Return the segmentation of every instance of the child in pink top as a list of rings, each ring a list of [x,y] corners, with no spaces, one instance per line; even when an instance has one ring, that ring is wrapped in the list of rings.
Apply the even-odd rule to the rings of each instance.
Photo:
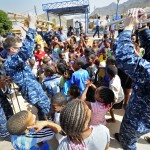
[[[113,91],[106,87],[102,86],[96,89],[96,86],[91,83],[90,81],[86,81],[86,87],[81,97],[82,100],[86,100],[86,95],[87,91],[90,86],[96,90],[95,93],[95,98],[96,102],[92,103],[92,102],[85,101],[89,108],[90,109],[92,110],[91,119],[90,125],[97,125],[101,124],[106,125],[106,121],[105,116],[107,112],[111,107],[114,102],[114,95]]]

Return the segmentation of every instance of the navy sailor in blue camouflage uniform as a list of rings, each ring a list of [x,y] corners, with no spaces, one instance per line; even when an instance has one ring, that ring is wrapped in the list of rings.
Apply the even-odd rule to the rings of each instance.
[[[34,75],[31,71],[30,67],[26,63],[30,56],[32,56],[35,42],[36,28],[35,29],[36,20],[35,18],[29,15],[28,17],[29,23],[29,28],[25,39],[23,43],[20,42],[19,39],[18,39],[14,37],[8,37],[3,44],[4,48],[8,53],[9,54],[4,64],[4,68],[6,72],[6,73],[11,79],[14,83],[16,83],[21,90],[21,93],[24,99],[28,101],[29,103],[38,107],[38,112],[40,112],[40,114],[39,119],[43,119],[44,116],[46,116],[50,109],[50,101],[46,94],[44,92],[40,84],[41,83],[38,83]]]
[[[144,20],[146,17],[143,10],[134,8],[130,10],[130,15],[126,18],[125,22],[126,26],[124,31],[120,35],[118,39],[114,48],[116,60],[118,65],[123,69],[124,69],[126,73],[130,75],[132,79],[134,79],[133,89],[131,97],[123,118],[120,129],[120,134],[116,133],[115,135],[116,139],[120,141],[124,150],[136,150],[136,143],[140,137],[141,136],[145,134],[150,132],[150,30],[144,26],[139,30],[139,34],[140,40],[142,46],[145,50],[145,54],[144,58],[137,57],[134,53],[134,49],[132,44],[131,37],[133,28],[139,21],[140,20]],[[144,15],[139,16],[139,10]]]

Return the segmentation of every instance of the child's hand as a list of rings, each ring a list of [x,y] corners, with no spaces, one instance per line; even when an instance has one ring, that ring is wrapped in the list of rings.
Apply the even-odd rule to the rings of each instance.
[[[34,128],[35,130],[35,132],[39,132],[41,130],[45,127],[47,126],[47,121],[37,121],[35,125],[27,127],[27,129],[31,129]]]
[[[85,81],[86,87],[90,87],[92,83],[91,82],[90,80],[87,80]]]

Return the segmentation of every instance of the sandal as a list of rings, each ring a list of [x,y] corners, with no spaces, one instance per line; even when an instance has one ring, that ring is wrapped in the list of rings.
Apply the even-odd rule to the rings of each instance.
[[[144,138],[150,145],[150,137],[146,136]]]

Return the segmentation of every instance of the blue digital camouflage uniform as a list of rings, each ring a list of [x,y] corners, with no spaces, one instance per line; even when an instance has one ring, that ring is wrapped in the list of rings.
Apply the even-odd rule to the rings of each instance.
[[[21,93],[24,99],[28,101],[30,104],[35,105],[37,106],[39,110],[37,111],[41,110],[43,115],[46,115],[49,111],[50,107],[50,103],[49,99],[45,93],[44,92],[40,84],[41,83],[38,83],[34,75],[31,71],[30,67],[26,64],[26,62],[33,53],[34,46],[35,40],[35,34],[36,34],[35,30],[34,30],[30,28],[27,33],[25,41],[24,40],[23,45],[17,54],[12,55],[8,55],[8,57],[4,64],[4,68],[6,72],[7,75],[11,78],[13,82],[17,84],[21,90]]]
[[[0,103],[0,137],[7,137],[9,134],[6,127],[7,120],[3,109]]]
[[[136,143],[139,138],[144,134],[150,132],[150,62],[144,59],[137,57],[134,53],[134,49],[131,40],[131,31],[124,31],[124,32],[120,34],[119,38],[116,42],[116,44],[114,48],[117,64],[128,74],[129,74],[134,81],[132,94],[127,108],[120,128],[119,138],[124,150],[136,150]],[[146,58],[148,58],[148,52],[150,52],[150,30],[144,30],[146,31],[141,31],[139,34],[141,42],[146,51],[145,59]]]
[[[9,135],[9,134],[6,127],[7,120],[13,115],[13,111],[10,104],[7,99],[6,95],[3,93],[1,89],[0,90],[0,137],[5,137]]]

